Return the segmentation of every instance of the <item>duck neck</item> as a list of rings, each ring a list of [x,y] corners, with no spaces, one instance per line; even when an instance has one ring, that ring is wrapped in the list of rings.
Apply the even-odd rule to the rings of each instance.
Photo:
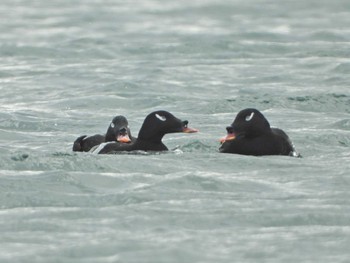
[[[165,151],[169,149],[163,144],[161,140],[157,139],[152,140],[150,139],[146,139],[138,137],[135,143],[136,148],[140,150],[149,151]]]
[[[144,132],[140,132],[138,138],[140,140],[150,142],[157,144],[158,144],[162,143],[162,139],[164,135],[158,134],[151,134],[151,135],[143,133]]]
[[[146,126],[144,123],[140,130],[138,135],[138,139],[155,143],[161,143],[162,139],[163,138],[165,134],[162,132],[154,128],[154,126]]]

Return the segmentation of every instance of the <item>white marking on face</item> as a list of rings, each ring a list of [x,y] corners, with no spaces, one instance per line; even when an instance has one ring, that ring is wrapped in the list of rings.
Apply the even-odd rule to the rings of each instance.
[[[112,122],[110,125],[111,128],[114,128],[115,126],[114,122],[113,124]]]
[[[164,122],[165,120],[166,122],[166,117],[164,116],[158,115],[160,114],[155,114],[156,117],[160,120]]]
[[[248,116],[246,116],[245,120],[247,121],[251,121],[254,116],[254,112],[253,112]]]

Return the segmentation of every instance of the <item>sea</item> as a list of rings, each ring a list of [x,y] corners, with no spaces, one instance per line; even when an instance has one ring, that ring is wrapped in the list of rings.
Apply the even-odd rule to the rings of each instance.
[[[0,0],[0,262],[61,263],[144,263],[321,262],[350,262],[350,2],[346,0],[249,0],[245,1],[231,0],[74,0]],[[79,136],[105,133],[113,117],[120,114],[127,117],[132,134],[136,137],[145,117],[154,110],[167,110],[182,120],[188,120],[190,127],[199,129],[199,133],[187,134],[177,133],[165,135],[163,141],[170,150],[164,153],[138,153],[102,155],[72,151],[73,142]],[[220,139],[239,111],[246,108],[256,108],[264,114],[272,126],[282,129],[288,134],[302,158],[283,156],[248,156],[219,153]]]

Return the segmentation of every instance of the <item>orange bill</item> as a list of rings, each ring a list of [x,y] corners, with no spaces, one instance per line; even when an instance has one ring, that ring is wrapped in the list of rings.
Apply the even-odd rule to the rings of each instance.
[[[190,127],[184,127],[183,130],[184,133],[195,133],[199,131],[198,129],[188,128]]]
[[[124,135],[118,135],[117,140],[119,142],[123,143],[127,143],[131,142],[131,141],[130,137],[126,134]]]
[[[234,133],[228,133],[227,136],[224,137],[220,139],[220,142],[223,143],[227,141],[233,140],[237,137],[236,136]]]

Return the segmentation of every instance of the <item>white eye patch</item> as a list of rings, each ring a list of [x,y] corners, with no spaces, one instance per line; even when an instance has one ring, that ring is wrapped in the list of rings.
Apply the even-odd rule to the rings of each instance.
[[[111,128],[114,128],[115,126],[114,122],[113,124],[112,122],[110,125]]]
[[[251,121],[254,116],[254,112],[252,112],[248,117],[247,115],[245,119],[248,123],[248,121]]]
[[[164,122],[165,120],[166,122],[166,117],[164,116],[158,115],[160,114],[155,114],[156,117],[160,120]]]

